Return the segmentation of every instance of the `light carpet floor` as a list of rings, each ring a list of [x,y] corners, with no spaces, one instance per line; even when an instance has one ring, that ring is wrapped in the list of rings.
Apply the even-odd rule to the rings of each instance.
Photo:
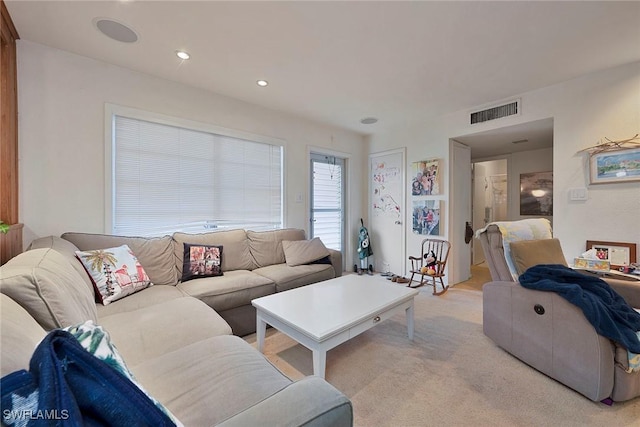
[[[404,315],[398,315],[388,320],[328,352],[326,379],[351,399],[354,410],[354,425],[360,426],[640,426],[640,398],[624,403],[617,403],[610,407],[590,400],[533,369],[496,346],[482,331],[482,292],[470,286],[455,286],[442,296],[433,296],[429,287],[422,288],[415,300],[415,340],[408,341]],[[268,329],[265,344],[265,354],[272,363],[293,380],[312,375],[312,352],[274,329]],[[255,346],[255,334],[246,337],[247,341]]]

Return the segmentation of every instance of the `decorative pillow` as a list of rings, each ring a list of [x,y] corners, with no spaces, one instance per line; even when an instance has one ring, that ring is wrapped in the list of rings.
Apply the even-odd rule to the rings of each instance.
[[[556,237],[552,239],[530,240],[513,242],[510,244],[511,256],[516,268],[518,275],[522,274],[530,267],[541,264],[561,264],[567,267],[567,263],[565,258],[559,241]]]
[[[286,264],[289,266],[295,266],[308,264],[326,257],[330,255],[329,251],[318,237],[309,240],[287,241],[283,239],[282,244],[284,252]]]
[[[182,276],[182,282],[197,278],[206,277],[223,276],[222,267],[222,260],[223,246],[204,245],[200,245],[184,243],[183,271]]]
[[[127,244],[119,247],[88,251],[75,251],[78,257],[91,277],[96,289],[96,294],[101,303],[105,305],[146,288],[152,285],[146,272]]]

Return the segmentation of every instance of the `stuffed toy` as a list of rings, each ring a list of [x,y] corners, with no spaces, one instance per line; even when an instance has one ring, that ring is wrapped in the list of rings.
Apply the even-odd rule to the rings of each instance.
[[[433,275],[436,273],[436,269],[437,259],[435,254],[433,250],[428,253],[429,254],[424,254],[425,264],[421,269],[421,273],[424,274]]]

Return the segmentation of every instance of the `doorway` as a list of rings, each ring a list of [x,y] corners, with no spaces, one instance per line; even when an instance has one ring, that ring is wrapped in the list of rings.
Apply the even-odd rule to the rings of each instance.
[[[509,203],[508,192],[508,178],[507,173],[508,159],[500,159],[474,162],[472,165],[473,169],[472,180],[472,226],[474,230],[481,229],[491,222],[508,220],[508,207]],[[472,265],[478,265],[485,261],[484,253],[477,241],[473,240],[472,257]]]

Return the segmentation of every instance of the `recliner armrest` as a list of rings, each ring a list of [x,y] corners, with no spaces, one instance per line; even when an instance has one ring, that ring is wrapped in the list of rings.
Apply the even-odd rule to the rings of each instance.
[[[640,281],[636,281],[617,279],[607,277],[603,279],[619,294],[623,297],[628,304],[635,308],[640,308]]]

